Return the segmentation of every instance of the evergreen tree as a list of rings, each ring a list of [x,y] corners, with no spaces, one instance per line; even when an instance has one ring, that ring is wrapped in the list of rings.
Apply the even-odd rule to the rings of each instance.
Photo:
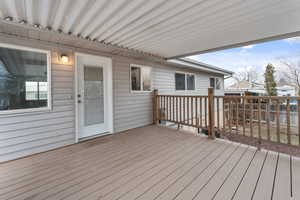
[[[277,87],[275,80],[274,73],[275,75],[275,69],[273,65],[272,64],[268,64],[266,67],[265,74],[264,72],[265,80],[265,85],[267,93],[270,96],[277,96],[277,92],[276,85]]]

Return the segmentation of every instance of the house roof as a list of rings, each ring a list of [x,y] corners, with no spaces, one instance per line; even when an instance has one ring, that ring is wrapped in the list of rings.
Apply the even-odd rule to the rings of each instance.
[[[221,74],[227,76],[231,76],[234,72],[227,70],[211,65],[201,62],[191,59],[185,58],[181,58],[183,59],[172,59],[168,60],[169,62],[174,63],[188,67],[201,71],[203,71],[213,73]]]
[[[229,86],[228,89],[247,89],[256,88],[260,88],[264,89],[264,84],[254,82],[250,83],[250,82],[246,80],[242,80],[240,81],[239,81]]]
[[[220,0],[174,0],[170,1],[164,0],[147,1],[143,0],[120,0],[116,1],[102,0],[62,0],[58,1],[54,0],[27,1],[0,0],[0,18],[17,23],[50,31],[97,41],[101,43],[151,54],[166,58],[172,58],[179,57],[227,48],[237,47],[259,42],[299,35],[300,27],[300,5],[298,0],[290,0],[282,1],[266,0],[262,1],[256,0],[251,1],[231,0],[224,1]]]

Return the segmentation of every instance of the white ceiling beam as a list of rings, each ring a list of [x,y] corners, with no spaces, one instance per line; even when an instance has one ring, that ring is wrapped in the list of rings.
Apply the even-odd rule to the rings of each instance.
[[[82,12],[85,7],[91,1],[80,0],[78,0],[75,2],[72,1],[73,7],[69,9],[68,10],[69,13],[64,13],[65,19],[63,22],[62,27],[63,32],[67,33],[71,31],[72,26],[77,22],[77,20],[81,13],[85,13],[83,12]],[[87,12],[88,12],[88,10],[84,11]]]
[[[125,27],[136,21],[141,19],[143,16],[149,12],[150,12],[164,1],[167,1],[165,0],[161,0],[149,1],[149,0],[145,2],[145,4],[139,9],[132,13],[123,20],[121,22],[119,25],[108,31],[100,37],[109,40],[110,36],[111,37],[119,31],[123,29]],[[101,38],[97,38],[98,40],[102,40]]]
[[[204,20],[206,19],[206,15],[210,16],[218,13],[215,10],[223,11],[224,8],[229,8],[233,6],[238,0],[227,1],[222,4],[218,4],[223,1],[221,0],[213,0],[209,1],[206,1],[202,4],[198,5],[198,7],[195,6],[190,8],[186,10],[175,17],[171,18],[167,21],[166,21],[151,29],[151,37],[167,32],[168,33],[172,30],[176,30],[177,33],[177,28],[183,28],[186,30],[185,28],[189,23],[194,22],[198,23],[199,20]],[[140,42],[139,37],[143,38],[144,36],[148,34],[148,32],[142,32],[142,33],[134,36],[128,39],[127,40],[124,44],[125,45],[126,45],[132,41],[136,42],[136,44],[139,40]],[[199,10],[204,10],[200,13]]]
[[[135,36],[147,31],[170,19],[174,18],[178,15],[186,11],[196,7],[198,5],[203,3],[203,1],[196,0],[192,1],[183,1],[179,0],[175,1],[175,0],[168,3],[167,7],[161,6],[158,10],[158,12],[154,13],[157,15],[150,15],[150,16],[139,21],[135,24],[127,27],[114,36],[115,37],[110,38],[110,41],[112,41],[116,44],[123,43],[121,42],[125,41],[133,36]]]
[[[273,6],[266,5],[260,4],[256,4],[261,6],[260,8],[256,7],[250,7],[254,10],[260,10],[260,12],[251,12],[251,8],[246,11],[234,12],[227,11],[231,13],[235,13],[230,17],[232,18],[227,18],[222,20],[220,18],[212,23],[208,23],[211,25],[207,27],[196,26],[200,29],[193,28],[195,29],[190,29],[189,33],[187,33],[183,30],[179,30],[175,33],[171,33],[172,35],[172,39],[168,38],[168,35],[162,35],[158,38],[152,40],[148,40],[140,45],[136,45],[130,48],[138,48],[136,49],[145,48],[150,49],[153,47],[159,46],[159,43],[163,41],[166,42],[171,41],[177,41],[183,44],[191,40],[196,38],[203,37],[207,34],[211,36],[213,35],[210,33],[215,33],[227,29],[231,29],[235,27],[242,27],[248,23],[253,22],[254,19],[260,17],[262,18],[266,17],[265,12],[270,8],[269,14],[273,10],[280,10],[277,8],[282,8],[285,6],[278,4],[273,4]],[[192,27],[184,27],[188,29]],[[219,28],[216,29],[216,27],[221,27],[221,29]],[[156,42],[150,42],[154,40]],[[244,16],[245,18],[240,17]]]
[[[56,9],[56,14],[53,21],[52,28],[52,29],[57,31],[57,30],[62,27],[60,27],[64,17],[67,12],[67,11],[70,6],[70,0],[60,0],[58,7],[57,11]]]
[[[258,39],[263,39],[263,41],[269,41],[273,39],[281,39],[290,36],[290,37],[294,36],[296,31],[300,30],[300,25],[291,27],[288,24],[289,19],[295,19],[297,14],[300,18],[300,13],[292,12],[289,10],[282,11],[281,10],[279,14],[277,8],[277,13],[273,13],[273,15],[268,15],[267,17],[262,14],[261,18],[264,22],[268,22],[269,25],[267,26],[260,20],[238,23],[240,24],[232,24],[231,26],[219,28],[215,30],[216,35],[211,35],[211,32],[206,32],[206,34],[199,37],[189,37],[188,39],[181,41],[181,45],[184,44],[184,47],[179,50],[175,48],[169,48],[168,55],[164,55],[170,57],[175,57],[169,55],[181,55],[183,56],[197,54],[195,53],[200,52],[197,43],[194,41],[203,41],[201,44],[202,48],[207,49],[211,48],[209,49],[215,50],[219,47],[224,47],[233,48],[236,44],[236,48],[240,46],[240,44],[248,45],[252,43],[257,43]],[[147,46],[147,52],[166,51],[167,48],[158,45],[152,46],[151,45]],[[224,38],[224,35],[234,35],[236,36],[229,41],[223,40],[220,38]],[[169,41],[165,40],[164,42],[167,46],[172,47],[177,45]],[[235,35],[235,34],[241,30],[247,30],[246,34]],[[280,14],[281,23],[278,21],[274,22],[273,19]],[[298,10],[300,6],[295,7],[294,11]],[[278,8],[282,8],[284,7],[279,5]],[[270,40],[266,40],[265,38],[271,38]],[[292,24],[296,24],[294,20]],[[273,29],[277,29],[274,33]],[[182,54],[183,51],[187,53]]]
[[[8,12],[9,16],[13,17],[14,20],[18,22],[20,19],[19,14],[18,14],[15,0],[5,0],[3,3],[5,4]]]
[[[258,7],[265,4],[255,4],[260,0],[254,0],[252,1],[245,1],[242,7],[247,7],[251,4],[256,5],[251,7],[245,11],[237,4],[230,4],[225,7],[214,9],[210,12],[203,12],[199,15],[189,21],[185,19],[182,20],[183,24],[174,24],[166,29],[158,33],[153,34],[148,37],[140,39],[136,38],[127,41],[126,43],[130,48],[134,48],[139,46],[140,43],[141,45],[146,38],[149,41],[157,37],[161,38],[168,37],[168,35],[172,34],[172,39],[179,37],[184,35],[185,39],[190,34],[195,32],[201,35],[207,27],[216,27],[217,22],[223,24],[230,23],[235,20],[237,20],[236,16],[241,12],[242,15],[246,16],[248,12],[252,13],[251,10],[252,9],[256,10],[258,5]],[[224,18],[224,15],[228,14],[227,18]],[[188,32],[185,30],[189,30]]]
[[[97,19],[98,21],[98,16],[96,15],[101,15],[102,12],[105,7],[105,4],[110,3],[109,1],[102,0],[100,1],[96,1],[95,3],[88,12],[84,13],[84,14],[78,24],[74,27],[73,34],[76,35],[83,31],[84,28],[89,25],[91,21]]]
[[[25,10],[27,23],[31,25],[34,23],[33,20],[33,3],[32,1],[34,0],[28,0],[24,1],[25,3]]]
[[[49,19],[49,12],[50,14],[52,3],[51,5],[51,0],[41,0],[43,1],[39,1],[39,13],[40,25],[44,26],[42,27],[47,27]]]
[[[100,27],[92,34],[92,37],[97,38],[100,40],[101,40],[101,36],[108,31],[119,25],[120,22],[125,19],[131,14],[133,13],[145,4],[145,1],[149,1],[147,0],[131,0],[125,5],[126,7],[127,8],[123,9],[116,13],[115,14],[110,20],[106,22]]]
[[[128,0],[119,0],[117,1],[108,1],[107,7],[101,11],[98,16],[94,18],[89,22],[88,21],[88,26],[84,29],[82,33],[83,37],[85,37],[89,36],[93,39],[95,38],[93,34],[95,31],[105,23],[111,19],[115,13],[119,12],[119,10],[120,10],[125,7],[125,6],[128,2]]]

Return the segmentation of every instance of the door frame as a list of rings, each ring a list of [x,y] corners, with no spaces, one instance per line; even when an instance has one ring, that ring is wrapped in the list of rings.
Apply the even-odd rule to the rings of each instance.
[[[75,85],[74,90],[75,88],[75,98],[74,96],[75,104],[75,143],[79,143],[79,119],[78,98],[78,68],[78,61],[77,61],[79,56],[84,56],[95,57],[102,60],[102,62],[106,65],[104,66],[107,67],[108,74],[107,72],[107,102],[110,102],[108,106],[108,112],[107,116],[108,124],[108,133],[106,134],[112,134],[113,132],[113,89],[112,68],[112,59],[108,57],[104,57],[92,54],[87,54],[83,53],[75,52],[74,57],[74,64],[75,82],[74,80]],[[97,135],[94,136],[97,137]]]

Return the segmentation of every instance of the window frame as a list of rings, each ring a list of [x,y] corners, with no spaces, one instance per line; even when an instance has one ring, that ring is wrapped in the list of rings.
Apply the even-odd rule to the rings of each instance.
[[[40,112],[51,111],[52,109],[52,99],[51,80],[51,51],[49,50],[40,49],[17,45],[4,43],[0,43],[0,48],[6,48],[18,50],[34,52],[47,54],[46,55],[47,59],[47,77],[48,89],[47,102],[47,106],[38,108],[26,108],[10,110],[0,110],[0,115],[19,114],[23,114],[36,112]]]
[[[196,88],[196,74],[194,73],[189,72],[175,71],[174,75],[175,89],[176,92],[189,91],[194,91],[198,90]],[[176,87],[176,74],[184,74],[185,76],[185,89],[183,90],[177,90]],[[193,75],[194,77],[194,89],[192,90],[187,89],[187,75]]]
[[[136,64],[130,64],[129,69],[129,75],[130,92],[133,93],[149,93],[153,91],[153,87],[152,87],[153,85],[152,80],[153,74],[152,72],[153,68],[149,66],[142,65]],[[141,71],[140,76],[141,76],[140,79],[140,90],[133,90],[132,87],[132,76],[131,71],[132,67],[140,68],[140,73]],[[150,76],[151,74],[150,81],[150,90],[144,90],[143,85],[143,76],[142,74],[143,68],[150,68],[151,70]]]
[[[222,79],[219,77],[209,77],[209,88],[214,88],[212,89],[218,90],[218,91],[223,89]],[[214,87],[211,87],[210,83],[210,79],[213,78],[214,80]],[[221,88],[217,89],[217,85],[216,82],[218,78],[220,82],[220,87]]]

